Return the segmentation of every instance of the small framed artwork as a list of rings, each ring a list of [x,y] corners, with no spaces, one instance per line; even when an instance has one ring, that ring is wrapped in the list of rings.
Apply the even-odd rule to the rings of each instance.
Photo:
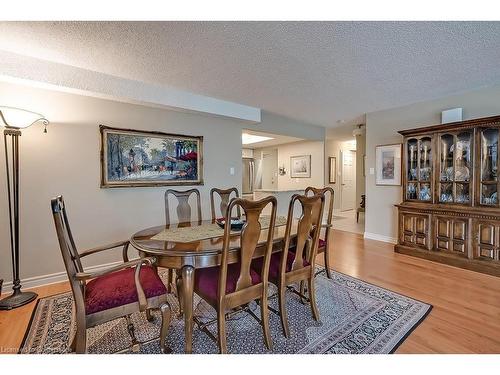
[[[311,178],[311,155],[303,155],[301,156],[294,156],[290,157],[291,169],[290,167],[291,174],[291,178]]]
[[[402,151],[402,144],[391,144],[389,145],[382,145],[376,146],[376,185],[386,185],[399,186],[401,185],[402,165],[401,159]]]
[[[159,132],[141,131],[127,129],[113,128],[101,125],[100,129],[101,137],[101,187],[105,188],[120,187],[135,187],[185,185],[203,185],[203,160],[202,156],[203,136],[191,136],[171,134]]]
[[[336,163],[336,157],[329,157],[329,183],[331,184],[335,184],[336,182],[336,176],[337,172]]]

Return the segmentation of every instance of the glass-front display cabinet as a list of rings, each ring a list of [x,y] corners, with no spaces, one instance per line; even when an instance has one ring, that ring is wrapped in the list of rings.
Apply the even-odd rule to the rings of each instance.
[[[409,200],[425,201],[427,202],[432,201],[432,173],[433,167],[432,138],[427,136],[419,138],[412,138],[408,140],[406,144],[407,159],[407,168],[406,199]]]
[[[438,138],[439,166],[438,198],[438,202],[444,204],[457,204],[472,205],[471,196],[472,171],[473,149],[473,129],[463,131],[440,134]]]
[[[500,116],[457,122],[401,131],[404,147],[402,171],[403,181],[403,202],[395,206],[398,210],[398,234],[395,251],[494,275],[500,277],[500,202],[498,198],[500,187],[500,179],[498,175],[499,155],[498,145],[500,137]]]

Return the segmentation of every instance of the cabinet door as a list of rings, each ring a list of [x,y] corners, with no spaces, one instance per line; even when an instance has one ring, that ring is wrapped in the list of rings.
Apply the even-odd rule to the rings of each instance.
[[[400,212],[400,226],[401,230],[400,235],[400,242],[406,245],[415,246],[424,249],[429,249],[429,222],[430,224],[429,215],[406,212]]]
[[[476,259],[494,261],[499,262],[499,252],[500,242],[499,238],[500,234],[500,222],[496,221],[477,221],[474,227],[476,239],[475,237],[473,256]]]
[[[468,255],[468,249],[467,245],[468,241],[468,232],[469,224],[468,219],[461,219],[449,216],[440,216],[435,216],[435,250],[448,252],[467,257]]]

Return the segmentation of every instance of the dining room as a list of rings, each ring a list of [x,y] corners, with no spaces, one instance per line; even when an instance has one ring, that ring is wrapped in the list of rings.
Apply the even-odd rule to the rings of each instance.
[[[500,73],[495,52],[500,45],[499,22],[255,21],[146,21],[113,20],[0,21],[0,127],[4,138],[0,148],[0,352],[21,362],[23,358],[66,358],[70,361],[132,361],[136,367],[175,363],[184,366],[206,359],[220,366],[226,361],[289,361],[288,365],[313,357],[314,366],[327,366],[328,361],[386,359],[385,365],[406,360],[401,354],[496,354],[500,353],[500,205],[497,200],[500,127]]]

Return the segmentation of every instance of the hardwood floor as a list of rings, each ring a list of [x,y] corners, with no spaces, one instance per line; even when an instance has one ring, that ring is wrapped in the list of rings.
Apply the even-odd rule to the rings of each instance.
[[[432,304],[434,308],[429,315],[411,334],[398,349],[396,353],[500,353],[500,278],[448,266],[400,254],[393,253],[393,245],[376,241],[363,239],[362,235],[335,230],[333,238],[333,258],[331,262],[336,270],[363,280],[422,301]],[[30,319],[35,302],[10,312],[0,311],[0,353],[17,352]],[[69,290],[69,283],[59,283],[33,289],[42,297]]]

